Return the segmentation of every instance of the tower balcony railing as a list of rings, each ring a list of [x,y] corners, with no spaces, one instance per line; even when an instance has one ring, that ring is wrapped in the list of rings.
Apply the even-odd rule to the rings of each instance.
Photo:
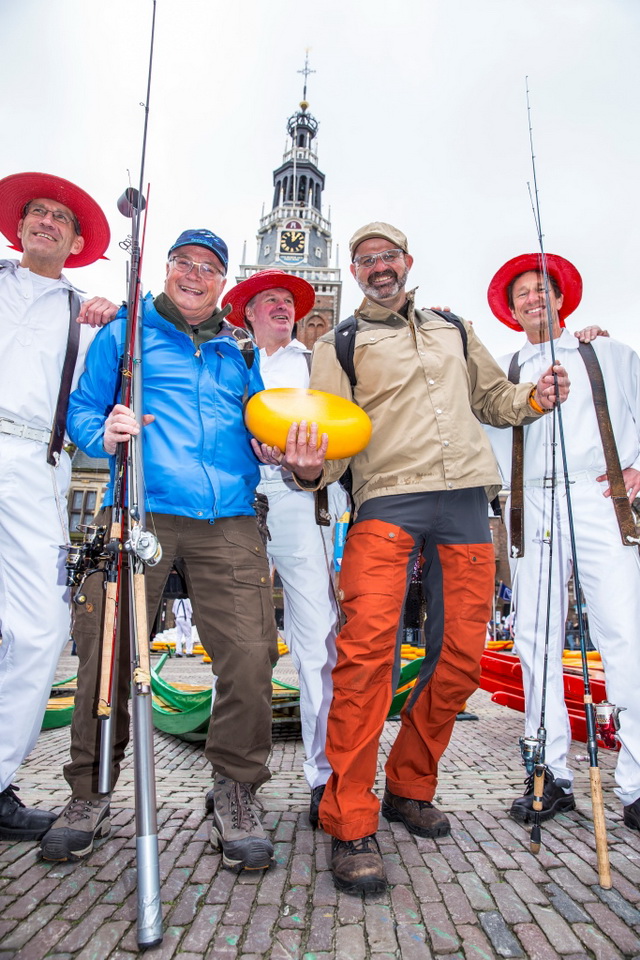
[[[283,164],[288,162],[309,161],[313,163],[317,168],[318,164],[318,155],[310,148],[297,146],[291,148],[284,153],[283,158]]]
[[[278,221],[294,219],[303,220],[311,223],[321,230],[329,234],[331,231],[331,225],[329,220],[325,218],[313,207],[309,205],[290,202],[286,202],[273,209],[266,215],[260,219],[260,229],[268,228]]]
[[[292,265],[287,263],[283,266],[287,273],[301,277],[310,282],[314,281],[328,285],[341,286],[341,272],[339,268],[313,266],[308,264],[300,264]],[[240,264],[241,279],[245,279],[265,269],[265,264],[256,265]],[[273,267],[279,267],[278,261],[276,261]]]

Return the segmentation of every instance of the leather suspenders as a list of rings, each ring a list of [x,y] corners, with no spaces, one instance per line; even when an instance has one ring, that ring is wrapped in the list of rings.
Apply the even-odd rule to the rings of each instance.
[[[615,510],[623,545],[639,544],[638,532],[624,482],[619,458],[611,423],[602,372],[597,356],[591,343],[580,343],[578,349],[587,369],[605,458],[607,476],[610,487],[611,498]]]
[[[62,370],[61,381],[47,454],[47,462],[53,466],[57,466],[64,441],[69,397],[79,348],[80,334],[80,325],[76,321],[81,305],[80,299],[74,291],[69,290],[69,325],[66,352]]]
[[[602,444],[611,496],[623,545],[638,545],[640,541],[636,524],[627,495],[610,417],[601,367],[592,345],[579,343],[578,350],[587,370]],[[516,558],[524,556],[524,493],[523,489],[524,457],[524,427],[513,427],[512,454],[510,525],[511,557]],[[519,351],[511,359],[508,378],[512,383],[518,383],[520,378]]]

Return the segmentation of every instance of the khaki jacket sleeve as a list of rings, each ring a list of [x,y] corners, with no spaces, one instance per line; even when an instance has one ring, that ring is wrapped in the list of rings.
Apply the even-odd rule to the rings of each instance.
[[[467,365],[470,382],[472,410],[479,421],[497,427],[515,426],[534,422],[544,415],[534,411],[528,401],[531,390],[535,385],[530,382],[512,384],[498,364],[476,335],[473,326],[465,322],[468,338],[468,350]]]

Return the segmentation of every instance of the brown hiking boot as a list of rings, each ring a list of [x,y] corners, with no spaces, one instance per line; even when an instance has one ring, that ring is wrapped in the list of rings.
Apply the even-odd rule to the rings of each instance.
[[[91,800],[72,798],[41,840],[41,854],[43,859],[55,861],[77,861],[89,855],[96,840],[108,837],[110,832],[110,794]]]
[[[331,860],[330,866],[333,874],[334,883],[337,888],[351,894],[369,893],[373,894],[383,892],[387,886],[384,867],[375,834],[351,841],[343,841],[332,837]]]
[[[387,786],[384,794],[381,813],[388,821],[397,822],[402,822],[410,833],[425,838],[431,838],[444,837],[450,833],[450,823],[446,815],[435,807],[431,802],[400,797],[391,793]]]
[[[258,811],[260,804],[254,795],[250,784],[237,782],[221,776],[217,771],[214,777],[213,798],[213,821],[210,834],[210,841],[213,847],[222,850],[223,864],[230,869],[238,872],[243,869],[250,870],[263,870],[269,868],[274,862],[274,849],[259,819]],[[209,793],[206,800],[208,809]]]

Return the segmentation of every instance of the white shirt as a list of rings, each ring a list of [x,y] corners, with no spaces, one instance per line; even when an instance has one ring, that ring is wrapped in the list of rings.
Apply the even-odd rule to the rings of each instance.
[[[569,474],[588,471],[595,477],[607,472],[587,370],[578,350],[579,341],[568,330],[564,330],[554,342],[556,361],[567,369],[571,385],[568,399],[561,407]],[[602,370],[611,420],[622,469],[630,466],[640,470],[640,358],[629,346],[611,339],[598,336],[592,343]],[[546,415],[524,428],[524,480],[540,478],[551,475],[551,447],[553,416]],[[520,380],[536,382],[551,364],[550,343],[532,344],[527,341],[519,352]],[[486,427],[505,485],[510,486],[511,468],[511,430]],[[513,353],[500,357],[498,362],[507,374]],[[558,435],[556,435],[557,471],[563,469]]]
[[[69,326],[69,289],[81,294],[63,275],[58,280],[39,277],[13,260],[0,260],[0,355],[2,359],[2,376],[0,380],[0,416],[36,427],[47,429],[51,427],[59,391]],[[82,371],[87,348],[98,330],[82,324],[73,387]]]
[[[266,389],[287,388],[308,388],[309,382],[309,367],[308,363],[309,351],[298,339],[293,339],[285,346],[280,348],[269,356],[264,348],[259,350],[260,358],[260,370]],[[260,472],[263,480],[272,480],[282,475],[282,468],[266,465],[260,465]]]
[[[172,611],[176,619],[192,620],[192,606],[191,601],[187,598],[175,599],[172,607]]]

